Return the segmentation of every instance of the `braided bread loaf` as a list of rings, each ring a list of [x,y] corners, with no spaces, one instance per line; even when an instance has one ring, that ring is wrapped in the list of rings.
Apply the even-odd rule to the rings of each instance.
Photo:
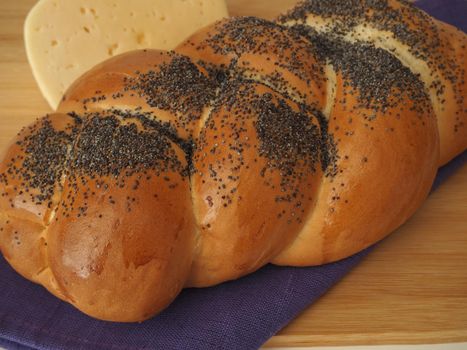
[[[399,61],[392,53],[372,43],[347,39],[343,32],[324,34],[296,21],[305,10],[295,10],[280,19],[283,25],[255,18],[227,19],[199,32],[173,52],[145,50],[120,55],[95,67],[72,85],[56,111],[22,130],[13,142],[0,165],[0,247],[6,259],[23,276],[46,287],[52,293],[93,317],[116,321],[140,321],[152,316],[168,305],[184,287],[209,286],[248,274],[268,263],[300,266],[315,265],[341,259],[378,241],[410,217],[426,197],[439,164],[466,148],[465,127],[465,107],[457,113],[456,132],[448,135],[438,131],[451,122],[450,115],[438,112],[430,89],[406,61]],[[439,70],[453,74],[462,82],[465,75],[465,35],[452,30],[449,43],[458,49],[444,52],[456,66]],[[461,98],[454,98],[446,87],[445,109],[458,108]],[[439,160],[440,141],[447,151],[445,160]],[[452,91],[465,88],[460,82]]]

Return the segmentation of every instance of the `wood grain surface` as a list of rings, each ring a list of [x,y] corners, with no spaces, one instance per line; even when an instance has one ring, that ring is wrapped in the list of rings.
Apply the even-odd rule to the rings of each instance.
[[[269,341],[266,346],[291,346],[414,343],[430,343],[467,341],[467,166],[464,166],[432,195],[409,221],[389,237],[340,283]],[[36,0],[0,0],[0,152],[4,150],[8,142],[21,126],[50,111],[34,81],[24,51],[22,36],[22,27],[26,13]],[[253,15],[272,18],[297,1],[291,0],[229,0],[229,10],[236,15]]]

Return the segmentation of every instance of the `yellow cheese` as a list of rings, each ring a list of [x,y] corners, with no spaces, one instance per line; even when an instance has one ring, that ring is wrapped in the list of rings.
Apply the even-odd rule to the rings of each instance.
[[[63,94],[75,79],[98,63],[112,56],[135,49],[152,48],[169,50],[173,48],[196,30],[224,17],[228,17],[224,0],[40,0],[33,8],[26,19],[24,31],[27,55],[35,78],[44,96],[52,108],[56,108]]]

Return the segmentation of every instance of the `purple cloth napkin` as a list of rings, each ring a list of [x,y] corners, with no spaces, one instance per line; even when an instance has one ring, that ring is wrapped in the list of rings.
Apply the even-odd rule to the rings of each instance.
[[[161,314],[141,324],[122,324],[98,321],[88,317],[67,304],[49,294],[45,289],[26,280],[16,274],[0,255],[0,345],[8,349],[104,349],[125,350],[148,349],[178,350],[235,349],[256,349],[293,319],[298,313],[311,304],[336,283],[374,248],[370,248],[342,261],[318,267],[302,268],[267,266],[253,274],[238,280],[209,288],[184,290],[172,305]],[[467,25],[467,2],[463,0],[422,0],[416,4],[440,19],[455,24],[465,32]],[[440,170],[433,188],[435,188],[457,169],[467,162],[467,151]]]

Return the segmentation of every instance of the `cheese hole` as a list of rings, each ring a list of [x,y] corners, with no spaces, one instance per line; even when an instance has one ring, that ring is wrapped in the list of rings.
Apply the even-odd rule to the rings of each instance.
[[[57,40],[53,40],[52,39],[51,44],[52,47],[57,46],[58,43]]]
[[[132,11],[129,13],[131,17],[135,17],[133,16],[135,15],[133,11]]]
[[[86,13],[86,9],[83,7],[80,8],[80,13],[84,15]]]
[[[88,27],[84,26],[83,25],[83,30],[88,33],[90,33],[90,29]]]
[[[115,52],[115,51],[118,47],[118,45],[119,44],[116,43],[112,44],[112,45],[108,47],[108,54],[109,56],[113,56]]]
[[[67,70],[75,68],[75,65],[73,64],[67,64],[69,65],[65,66],[65,70],[66,68]]]
[[[91,8],[90,11],[94,18],[95,19],[97,20],[99,17],[97,14],[96,10],[93,8]]]
[[[136,40],[137,44],[141,45],[142,44],[144,43],[145,39],[145,35],[144,33],[140,33],[136,36]]]
[[[160,16],[160,21],[164,22],[166,19],[165,15],[161,15],[163,16]]]

